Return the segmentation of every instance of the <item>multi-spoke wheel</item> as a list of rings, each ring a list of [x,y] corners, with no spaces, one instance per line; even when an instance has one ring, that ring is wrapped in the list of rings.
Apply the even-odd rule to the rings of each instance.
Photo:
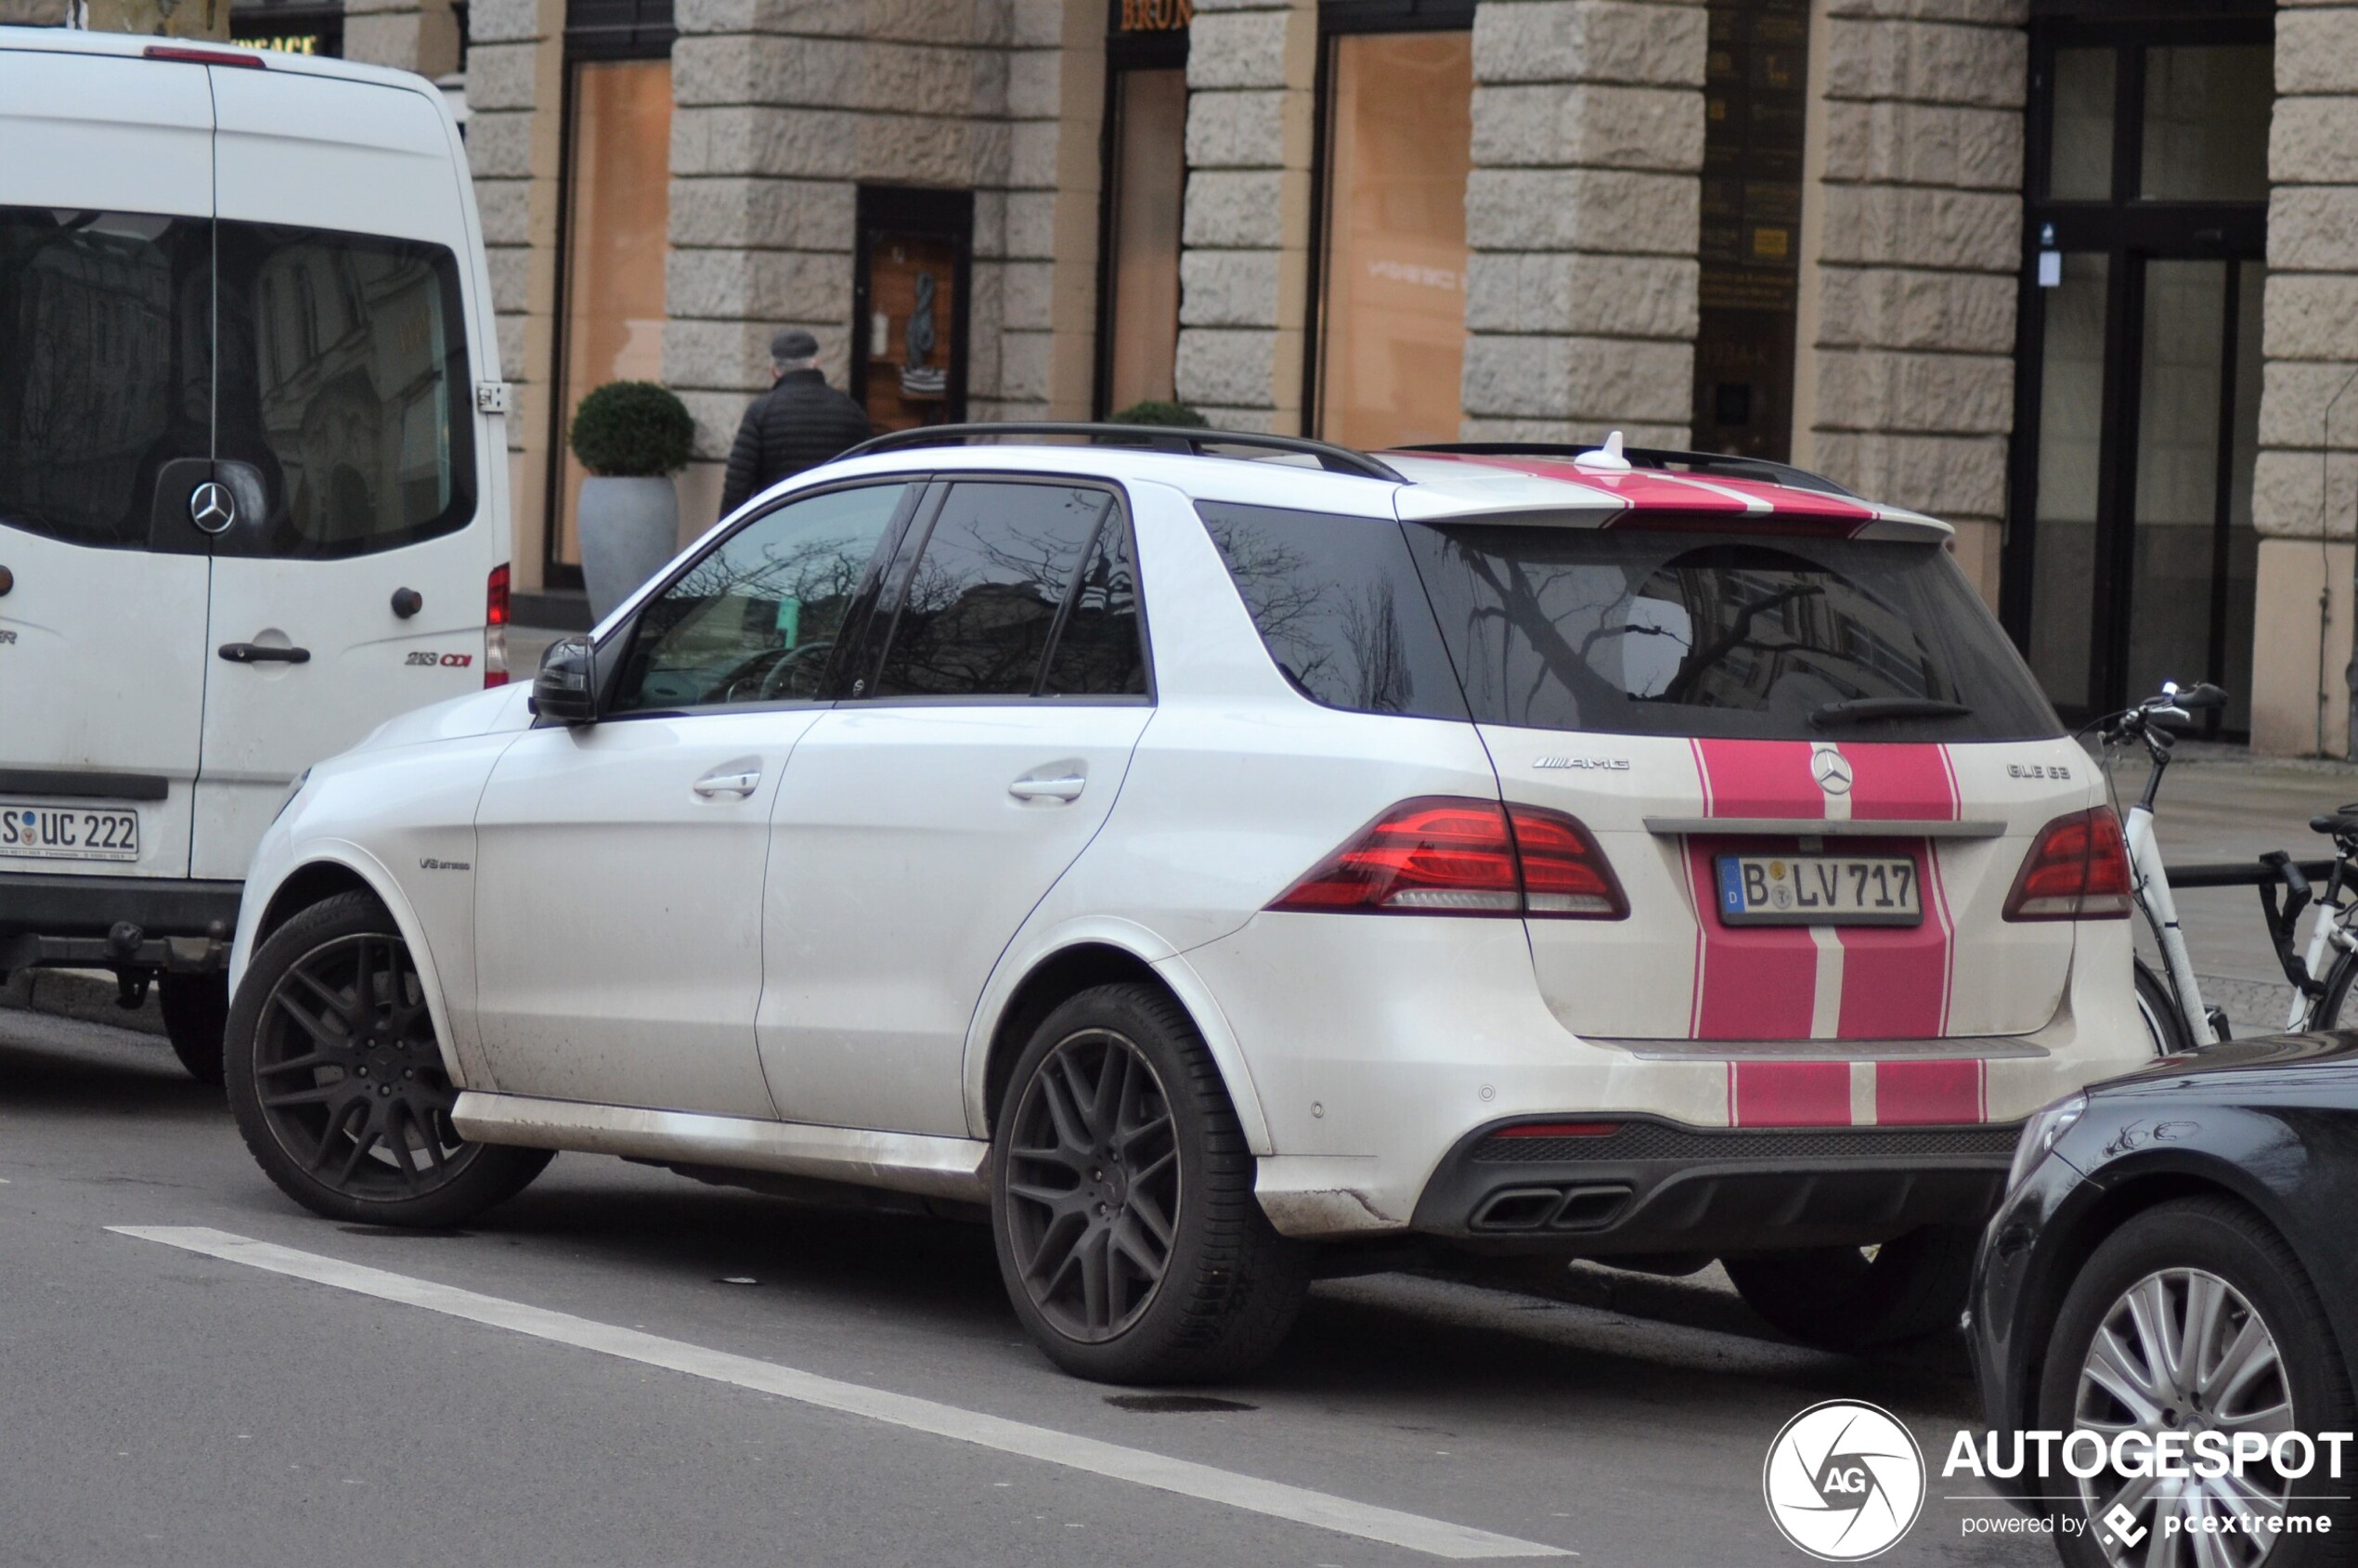
[[[457,1222],[518,1191],[549,1160],[547,1152],[475,1145],[459,1137],[450,1119],[457,1092],[447,1074],[420,974],[382,905],[362,894],[328,900],[296,916],[262,945],[240,985],[229,1019],[228,1087],[241,1132],[256,1159],[285,1191],[321,1213],[383,1224],[446,1225]]]
[[[2220,1199],[2174,1202],[2136,1217],[2099,1248],[2064,1302],[2041,1385],[2041,1426],[2096,1432],[2109,1443],[2124,1432],[2142,1433],[2138,1455],[2165,1433],[2252,1435],[2270,1445],[2280,1432],[2348,1430],[2350,1387],[2314,1292],[2291,1253],[2257,1215]],[[2315,1493],[2264,1458],[2216,1477],[2154,1473],[2142,1462],[2078,1478],[2057,1471],[2047,1483],[2069,1511],[2089,1523],[2069,1560],[2116,1568],[2161,1568],[2181,1563],[2234,1568],[2308,1562],[2320,1539],[2284,1534],[2276,1520],[2320,1511],[2303,1494]]]
[[[1098,986],[1069,1000],[1043,1019],[1009,1076],[994,1128],[993,1223],[1002,1272],[1019,1317],[1054,1360],[1079,1375],[1127,1383],[1203,1380],[1238,1374],[1265,1358],[1289,1328],[1307,1287],[1306,1250],[1276,1235],[1251,1193],[1255,1168],[1208,1049],[1184,1011],[1165,993],[1141,983]]]
[[[1184,1176],[1168,1098],[1152,1065],[1131,1041],[1106,1029],[1082,1030],[1057,1042],[1030,1078],[1005,1144],[1007,1236],[1026,1289],[1036,1308],[1069,1339],[1103,1342],[1131,1327],[1150,1304],[1169,1268]]]

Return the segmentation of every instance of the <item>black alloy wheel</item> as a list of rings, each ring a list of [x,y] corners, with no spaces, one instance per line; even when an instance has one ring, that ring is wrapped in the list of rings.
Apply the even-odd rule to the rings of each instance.
[[[1237,1376],[1264,1361],[1288,1332],[1308,1289],[1310,1249],[1276,1233],[1253,1191],[1257,1169],[1215,1062],[1191,1018],[1169,993],[1147,982],[1101,984],[1064,1001],[1037,1024],[1010,1074],[994,1120],[991,1218],[1003,1279],[1019,1320],[1053,1362],[1079,1377],[1136,1384],[1209,1381]]]
[[[1108,1030],[1079,1030],[1057,1043],[1030,1080],[1017,1111],[1007,1148],[1007,1225],[1017,1267],[1034,1306],[1065,1336],[1083,1343],[1102,1343],[1133,1326],[1150,1305],[1169,1272],[1184,1176],[1170,1103],[1155,1069],[1132,1042]]]
[[[249,1148],[281,1188],[319,1213],[378,1224],[449,1225],[511,1195],[547,1164],[548,1151],[493,1147],[463,1140],[450,1120],[458,1091],[447,1073],[421,979],[407,946],[380,903],[363,894],[345,894],[306,910],[275,933],[256,953],[231,1009],[227,1074],[231,1101]]]

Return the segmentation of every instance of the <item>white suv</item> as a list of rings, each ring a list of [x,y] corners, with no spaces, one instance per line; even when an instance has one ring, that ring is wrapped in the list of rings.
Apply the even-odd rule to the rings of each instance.
[[[236,946],[229,1088],[249,1147],[289,1194],[327,1215],[446,1225],[518,1190],[558,1147],[607,1152],[807,1194],[884,1189],[913,1204],[987,1203],[1012,1301],[1049,1355],[1082,1375],[1140,1381],[1232,1374],[1276,1343],[1314,1272],[1432,1251],[1600,1257],[1681,1270],[1722,1256],[1751,1302],[1785,1328],[1828,1343],[1865,1343],[1950,1322],[2025,1114],[2148,1053],[2131,992],[2124,853],[2095,778],[1946,551],[1947,526],[1762,464],[1668,454],[1459,448],[1374,456],[1270,437],[1095,434],[1095,443],[981,445],[978,428],[897,436],[777,487],[721,525],[582,642],[554,648],[533,693],[487,693],[408,717],[313,773],[261,843]]]
[[[0,28],[0,972],[55,964],[115,970],[131,1003],[158,977],[171,1040],[192,1072],[218,1081],[240,882],[264,828],[299,771],[407,709],[503,680],[509,570],[506,441],[488,278],[462,142],[438,90],[415,74],[208,43],[54,29]]]

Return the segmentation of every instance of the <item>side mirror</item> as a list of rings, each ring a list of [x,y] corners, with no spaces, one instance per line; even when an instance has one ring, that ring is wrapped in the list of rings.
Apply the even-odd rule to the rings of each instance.
[[[532,701],[534,711],[543,719],[572,725],[592,723],[597,718],[593,645],[585,638],[568,638],[551,643],[544,652],[534,685]]]

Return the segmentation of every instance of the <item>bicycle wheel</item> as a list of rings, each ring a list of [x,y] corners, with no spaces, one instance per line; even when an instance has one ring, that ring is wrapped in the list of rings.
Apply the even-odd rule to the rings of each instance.
[[[2317,1004],[2307,1026],[2310,1030],[2322,1030],[2339,1028],[2349,1012],[2348,1005],[2352,989],[2358,985],[2358,956],[2344,952],[2337,958],[2326,978],[2325,993]]]
[[[2135,991],[2138,1007],[2157,1056],[2179,1054],[2191,1048],[2191,1041],[2173,991],[2167,981],[2142,959],[2133,960]]]

